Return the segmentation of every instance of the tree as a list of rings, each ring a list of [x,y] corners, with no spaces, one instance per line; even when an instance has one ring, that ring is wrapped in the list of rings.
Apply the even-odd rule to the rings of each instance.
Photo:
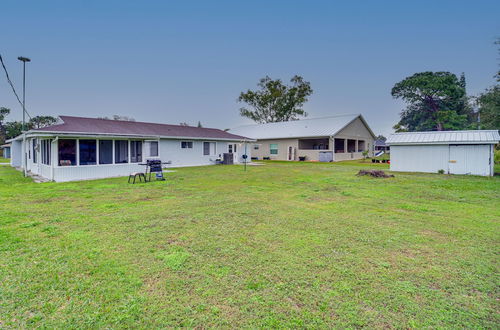
[[[181,126],[188,126],[190,125],[186,122],[182,122],[178,124]]]
[[[6,137],[5,123],[4,122],[6,116],[10,113],[10,108],[0,107],[0,144],[1,144],[5,143]]]
[[[387,139],[384,135],[378,135],[376,138],[376,140],[383,141],[385,142]]]
[[[261,90],[255,91],[247,90],[247,92],[242,92],[237,101],[246,103],[253,109],[249,109],[244,107],[240,108],[240,115],[249,118],[258,123],[280,122],[283,121],[298,120],[300,116],[307,116],[307,113],[301,108],[308,100],[308,98],[313,92],[309,82],[305,81],[301,76],[295,75],[290,81],[292,85],[284,85],[280,79],[274,80],[267,76],[261,79],[258,84]]]
[[[394,127],[395,131],[453,130],[457,130],[469,128],[474,120],[474,114],[470,105],[466,92],[465,78],[462,73],[460,80],[456,75],[449,72],[424,72],[417,73],[395,84],[391,91],[391,95],[396,99],[401,99],[407,103],[407,107],[401,113],[401,119]]]
[[[479,110],[479,129],[500,129],[500,85],[496,85],[487,90],[477,98],[477,102]]]
[[[11,139],[16,137],[22,134],[22,122],[18,121],[13,121],[9,122],[6,122],[4,126],[6,134],[6,139]]]
[[[31,118],[28,124],[28,128],[30,129],[37,128],[41,128],[49,126],[54,124],[57,122],[57,118],[50,116],[36,116],[32,118]]]
[[[199,128],[203,128],[202,123],[201,125],[201,121],[198,121],[197,127]]]

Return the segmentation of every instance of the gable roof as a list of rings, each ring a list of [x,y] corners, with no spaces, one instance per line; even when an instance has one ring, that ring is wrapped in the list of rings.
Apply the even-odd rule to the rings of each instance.
[[[333,136],[359,117],[375,139],[375,136],[364,119],[360,114],[347,114],[345,115],[339,115],[320,118],[302,119],[303,120],[281,122],[240,126],[232,129],[229,132],[240,135],[248,136],[254,139],[271,139],[296,138]]]
[[[188,126],[175,125],[141,122],[125,121],[68,116],[59,116],[61,122],[47,127],[32,130],[29,132],[38,132],[72,134],[93,134],[114,135],[159,137],[212,139],[227,140],[235,140],[240,141],[249,139],[243,136],[235,135],[219,129],[209,128],[203,128]]]
[[[488,144],[495,144],[499,142],[500,136],[497,130],[466,130],[462,131],[436,131],[395,133],[390,135],[386,142],[389,145],[407,145],[430,144],[475,144],[479,143]]]

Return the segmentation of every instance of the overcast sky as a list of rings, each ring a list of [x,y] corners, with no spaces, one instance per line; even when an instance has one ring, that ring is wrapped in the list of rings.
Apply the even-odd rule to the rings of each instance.
[[[403,105],[390,97],[390,89],[395,83],[416,72],[431,70],[466,74],[469,94],[477,94],[494,83],[493,75],[498,68],[498,54],[494,41],[500,34],[500,1],[215,1],[17,1],[3,0],[0,9],[1,16],[0,50],[18,91],[22,90],[22,71],[18,56],[26,56],[32,59],[27,68],[27,107],[31,115],[109,116],[116,114],[131,116],[137,120],[177,124],[184,121],[195,125],[199,119],[206,127],[229,128],[251,122],[239,116],[237,97],[241,91],[255,88],[259,78],[266,75],[287,81],[296,73],[311,82],[314,92],[306,106],[310,118],[347,113],[362,113],[376,133],[389,134]],[[20,120],[22,111],[7,83],[4,74],[0,71],[0,105],[13,109],[10,120]]]

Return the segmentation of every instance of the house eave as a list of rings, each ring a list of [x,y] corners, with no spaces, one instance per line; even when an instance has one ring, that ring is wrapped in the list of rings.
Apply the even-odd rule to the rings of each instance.
[[[112,138],[132,138],[155,139],[161,139],[184,140],[193,140],[216,141],[243,142],[241,141],[253,142],[257,140],[246,138],[224,138],[202,137],[178,136],[151,135],[133,134],[98,133],[70,132],[46,131],[29,131],[23,134],[30,137],[54,137],[58,136],[73,137],[80,137],[80,136],[97,138],[101,137]],[[21,135],[11,140],[21,139],[23,135]]]

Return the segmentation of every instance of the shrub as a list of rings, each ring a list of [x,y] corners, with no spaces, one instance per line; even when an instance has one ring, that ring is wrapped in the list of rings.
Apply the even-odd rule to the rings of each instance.
[[[440,169],[439,171],[438,169],[438,174],[444,174],[445,172],[445,170],[444,169]]]

